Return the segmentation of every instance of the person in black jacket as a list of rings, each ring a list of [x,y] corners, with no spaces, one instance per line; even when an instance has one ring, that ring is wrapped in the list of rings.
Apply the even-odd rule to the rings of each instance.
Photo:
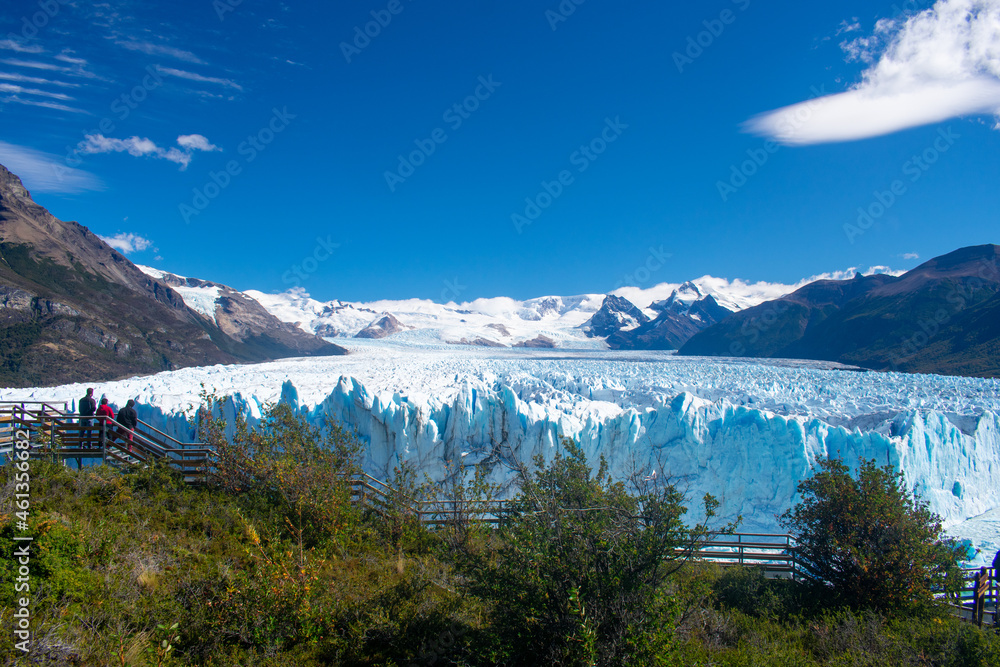
[[[79,422],[81,426],[80,437],[80,447],[90,444],[92,433],[91,427],[93,423],[93,417],[96,413],[97,405],[94,395],[94,388],[88,388],[85,397],[80,399],[78,407],[80,418]]]
[[[137,412],[134,407],[136,401],[129,399],[126,406],[120,409],[115,420],[120,425],[119,436],[127,445],[129,452],[133,451],[132,440],[133,442],[133,432],[137,425],[138,419]]]

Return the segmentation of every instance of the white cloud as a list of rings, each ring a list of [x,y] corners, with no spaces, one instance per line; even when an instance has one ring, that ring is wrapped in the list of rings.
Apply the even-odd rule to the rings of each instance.
[[[22,83],[28,83],[48,85],[63,87],[79,88],[80,84],[52,80],[36,77],[27,76],[19,74],[0,72],[0,80],[14,81]]]
[[[64,62],[74,65],[84,66],[89,63],[84,59],[71,56],[64,52],[62,54],[55,56],[55,59]]]
[[[191,52],[164,45],[159,45],[137,40],[131,40],[129,41],[119,41],[115,43],[126,49],[143,53],[154,56],[165,56],[192,63],[199,64],[204,63],[200,58]]]
[[[111,237],[99,236],[103,241],[113,248],[124,254],[129,254],[145,250],[153,245],[152,241],[131,233],[119,233]]]
[[[40,100],[36,100],[29,98],[23,98],[15,94],[0,98],[0,102],[12,104],[17,104],[68,112],[88,115],[92,115],[90,112],[59,103]]]
[[[196,134],[190,135],[182,135],[178,137],[177,142],[181,147],[187,148],[193,150],[198,150],[207,152],[220,151],[220,148],[210,143],[208,139],[202,135]]]
[[[901,255],[902,259],[907,260],[916,260],[920,258],[920,255],[917,253],[905,253]]]
[[[38,69],[51,71],[70,72],[69,68],[65,68],[51,63],[47,63],[36,61],[30,61],[11,58],[0,61],[4,64],[12,66],[33,69]]]
[[[180,169],[184,170],[190,164],[194,151],[213,151],[221,149],[211,143],[203,135],[182,135],[177,139],[179,147],[162,148],[152,140],[135,136],[124,139],[109,138],[101,134],[89,134],[76,146],[79,152],[85,154],[96,154],[116,152],[124,152],[137,157],[151,157],[157,159],[163,159],[180,165]]]
[[[63,62],[69,63],[73,67],[66,67],[52,63],[24,60],[14,58],[0,59],[0,63],[7,65],[16,67],[62,73],[72,76],[91,79],[98,79],[102,78],[91,72],[86,69],[86,61],[78,58],[74,58],[70,56],[62,55],[56,57]]]
[[[850,22],[846,20],[842,21],[836,33],[837,36],[848,33],[855,32],[861,29],[861,24],[855,16]]]
[[[41,53],[45,50],[40,45],[34,44],[27,44],[11,39],[0,40],[0,49],[6,50],[10,50],[21,53],[30,53],[34,54]]]
[[[790,145],[803,145],[864,139],[967,115],[1000,113],[1000,0],[939,0],[933,8],[903,19],[878,21],[873,36],[859,38],[841,45],[851,59],[869,63],[861,82],[848,91],[797,104],[760,115],[744,124],[747,130]]]
[[[70,101],[75,99],[63,93],[55,93],[32,88],[25,88],[21,86],[13,84],[8,84],[0,83],[0,93],[23,94],[31,95],[66,101]]]
[[[204,76],[196,73],[165,67],[157,66],[156,68],[158,73],[201,83],[208,83],[220,85],[242,91],[243,89],[240,85],[230,80],[220,78]]]
[[[67,167],[59,156],[48,154],[37,150],[0,141],[0,162],[13,173],[21,178],[28,190],[32,192],[75,194],[87,191],[98,191],[104,188],[103,183],[91,173],[81,170]]]

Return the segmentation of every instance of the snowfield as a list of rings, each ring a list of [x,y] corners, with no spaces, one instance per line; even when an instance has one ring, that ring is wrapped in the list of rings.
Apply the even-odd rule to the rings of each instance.
[[[862,372],[823,362],[742,360],[677,357],[665,352],[620,352],[593,349],[567,350],[494,349],[441,345],[430,331],[409,331],[381,341],[337,339],[352,352],[344,357],[294,359],[256,365],[195,368],[94,385],[116,405],[135,398],[141,418],[184,440],[197,438],[191,419],[202,389],[229,396],[225,416],[259,418],[266,404],[282,400],[292,403],[319,426],[338,421],[356,429],[368,443],[365,468],[383,479],[401,462],[410,461],[437,480],[444,476],[447,462],[490,465],[495,480],[509,479],[511,457],[527,463],[537,454],[552,458],[563,435],[579,440],[592,462],[604,455],[616,476],[670,473],[688,490],[694,519],[698,499],[708,492],[719,498],[725,519],[743,515],[742,531],[782,532],[775,517],[794,503],[796,486],[820,457],[841,455],[849,465],[862,457],[893,465],[942,518],[951,534],[972,540],[988,562],[1000,545],[1000,384],[997,380]],[[0,400],[74,401],[84,394],[85,384],[60,387],[0,390]]]

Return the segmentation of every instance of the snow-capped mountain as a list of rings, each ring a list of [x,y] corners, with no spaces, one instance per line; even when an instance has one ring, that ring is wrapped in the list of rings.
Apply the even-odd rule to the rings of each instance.
[[[768,283],[748,283],[704,276],[682,284],[665,283],[646,289],[624,287],[609,295],[545,296],[521,301],[505,297],[484,298],[468,302],[443,304],[418,299],[356,303],[341,301],[324,302],[313,299],[300,287],[275,295],[253,290],[245,292],[279,319],[297,325],[305,331],[326,337],[350,338],[390,314],[408,330],[393,334],[393,339],[508,347],[536,343],[540,336],[563,348],[584,348],[603,347],[602,338],[621,330],[633,329],[660,316],[669,301],[676,316],[693,318],[691,334],[713,322],[701,323],[704,313],[694,304],[709,297],[732,313],[794,291],[796,285]],[[602,322],[601,312],[609,297],[614,303],[625,304],[613,314],[614,306],[608,306],[606,315],[618,323]]]
[[[650,318],[631,302],[621,296],[609,295],[605,298],[601,307],[583,327],[586,334],[590,337],[607,337],[619,332],[632,330],[648,322]]]
[[[417,343],[446,343],[492,347],[548,346],[581,349],[613,347],[627,349],[676,349],[694,334],[734,312],[786,295],[815,278],[806,279],[794,285],[722,279],[707,275],[684,283],[663,283],[649,288],[623,287],[608,295],[544,296],[521,301],[506,297],[483,298],[468,302],[443,304],[421,299],[385,300],[371,302],[317,301],[300,287],[274,295],[251,289],[240,293],[227,287],[223,292],[216,283],[189,278],[174,286],[189,307],[213,319],[218,316],[220,299],[255,301],[278,320],[329,340],[373,335]],[[626,342],[603,340],[632,330],[638,335]],[[143,268],[150,276],[174,275],[160,270]]]

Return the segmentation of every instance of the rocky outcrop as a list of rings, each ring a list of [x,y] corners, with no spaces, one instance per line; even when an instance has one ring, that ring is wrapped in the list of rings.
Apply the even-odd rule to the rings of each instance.
[[[387,314],[372,323],[355,335],[355,338],[370,339],[381,339],[391,335],[409,329],[391,314]]]
[[[624,330],[633,329],[649,321],[648,317],[637,307],[625,298],[614,295],[607,295],[604,300],[600,309],[583,326],[584,330],[588,337],[606,337]]]
[[[556,342],[552,339],[544,335],[539,335],[533,339],[517,342],[512,347],[523,348],[550,349],[556,348]]]

